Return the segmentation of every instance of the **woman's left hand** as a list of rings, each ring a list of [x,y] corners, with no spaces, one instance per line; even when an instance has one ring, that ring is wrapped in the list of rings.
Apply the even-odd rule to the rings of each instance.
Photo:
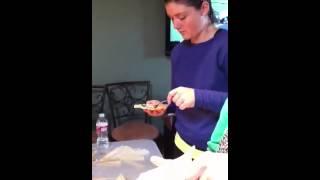
[[[167,100],[169,105],[172,102],[174,102],[177,107],[179,107],[180,110],[183,110],[189,108],[193,108],[195,105],[195,98],[194,89],[185,87],[179,87],[177,88],[173,89],[168,93]]]

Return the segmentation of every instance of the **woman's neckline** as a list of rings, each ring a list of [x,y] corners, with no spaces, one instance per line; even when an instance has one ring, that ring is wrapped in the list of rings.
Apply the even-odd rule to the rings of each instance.
[[[217,29],[212,36],[212,37],[209,38],[209,39],[202,42],[196,43],[192,43],[191,40],[186,40],[187,44],[193,46],[197,46],[201,45],[206,44],[214,40],[217,34],[217,33],[221,31],[221,29],[217,28]]]

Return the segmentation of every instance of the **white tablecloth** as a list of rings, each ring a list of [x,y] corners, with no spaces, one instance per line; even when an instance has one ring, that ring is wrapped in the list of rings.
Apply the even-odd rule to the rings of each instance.
[[[110,146],[108,150],[108,152],[112,151],[115,148],[121,146],[128,146],[132,148],[135,148],[144,149],[150,152],[144,156],[144,161],[136,161],[137,164],[138,162],[138,166],[126,163],[121,163],[121,165],[119,166],[105,166],[93,164],[92,167],[92,177],[103,177],[107,178],[104,180],[115,179],[121,174],[127,179],[125,180],[134,180],[138,177],[140,173],[156,167],[156,166],[151,163],[149,158],[153,155],[154,155],[162,157],[162,156],[157,146],[154,141],[145,139],[140,139],[142,140],[119,141],[115,142],[110,142]],[[95,144],[92,144],[92,151],[96,150],[95,149]]]

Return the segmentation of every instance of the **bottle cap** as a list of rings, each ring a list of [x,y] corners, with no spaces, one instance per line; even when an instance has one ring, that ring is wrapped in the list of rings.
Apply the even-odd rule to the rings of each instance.
[[[99,113],[99,117],[102,118],[100,117],[105,117],[105,114],[103,113]]]

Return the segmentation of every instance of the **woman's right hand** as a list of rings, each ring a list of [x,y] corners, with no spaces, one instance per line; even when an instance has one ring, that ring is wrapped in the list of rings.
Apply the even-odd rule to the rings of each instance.
[[[157,105],[156,109],[152,110],[144,109],[144,112],[148,114],[149,116],[156,117],[163,116],[165,113],[168,106],[168,104],[163,104],[159,102],[161,101],[155,100],[150,100],[146,102],[146,105],[156,106]]]

